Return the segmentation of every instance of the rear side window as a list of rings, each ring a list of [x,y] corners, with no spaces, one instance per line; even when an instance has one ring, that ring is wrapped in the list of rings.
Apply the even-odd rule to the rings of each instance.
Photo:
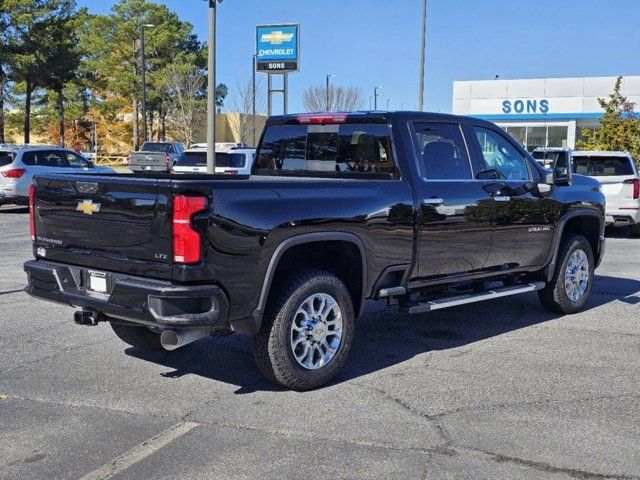
[[[385,124],[333,124],[329,125],[280,125],[267,127],[254,166],[254,174],[270,174],[282,172],[315,172],[339,174],[364,173],[392,174],[394,170],[391,142],[391,133],[390,126]]]
[[[15,153],[11,152],[0,152],[0,167],[4,167],[9,165],[12,164],[15,157]]]
[[[34,152],[24,152],[23,155],[22,160],[25,165],[55,168],[64,168],[68,166],[67,162],[62,153],[57,151],[36,151]]]
[[[627,176],[635,174],[632,166],[631,161],[628,157],[608,156],[573,156],[573,172],[579,174],[591,176]]]
[[[415,139],[422,176],[428,180],[468,180],[472,178],[472,172],[466,148],[459,125],[453,124],[421,123],[423,124],[414,124]]]

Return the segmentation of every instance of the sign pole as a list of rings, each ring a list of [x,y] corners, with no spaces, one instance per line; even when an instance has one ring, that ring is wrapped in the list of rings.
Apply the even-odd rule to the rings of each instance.
[[[256,105],[256,78],[257,60],[257,56],[253,54],[252,61],[252,111],[253,119],[252,123],[253,129],[253,147],[255,148],[257,144],[256,119],[256,112],[257,108]]]
[[[272,96],[273,92],[272,85],[273,84],[272,79],[272,75],[268,73],[268,116],[272,116],[273,112],[273,101]]]
[[[283,81],[284,81],[283,89],[284,113],[285,115],[288,114],[288,73],[286,73],[285,72]]]

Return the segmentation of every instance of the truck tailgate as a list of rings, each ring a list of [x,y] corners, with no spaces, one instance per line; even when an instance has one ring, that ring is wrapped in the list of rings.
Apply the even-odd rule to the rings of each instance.
[[[36,200],[35,219],[36,247],[44,247],[46,259],[108,270],[119,270],[124,266],[126,271],[152,277],[171,278],[172,225],[169,215],[170,181],[150,178],[121,178],[113,176],[64,175],[36,179]]]

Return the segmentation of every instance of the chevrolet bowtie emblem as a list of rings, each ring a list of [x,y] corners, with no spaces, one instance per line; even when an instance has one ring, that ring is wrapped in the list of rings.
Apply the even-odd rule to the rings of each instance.
[[[91,215],[100,211],[101,204],[94,204],[92,200],[83,200],[78,202],[76,210],[81,212],[87,215]]]
[[[288,42],[292,40],[294,34],[286,34],[281,31],[274,31],[268,34],[263,34],[261,37],[261,42],[268,42],[274,45],[280,45],[284,43],[284,42]]]

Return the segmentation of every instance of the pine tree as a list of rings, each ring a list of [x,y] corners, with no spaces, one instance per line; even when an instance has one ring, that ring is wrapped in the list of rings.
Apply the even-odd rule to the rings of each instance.
[[[626,151],[630,152],[640,167],[640,121],[635,112],[635,104],[629,101],[622,93],[622,77],[618,77],[613,91],[607,99],[597,99],[604,112],[603,117],[599,120],[600,128],[595,130],[584,129],[582,133],[584,139],[578,143],[578,148],[583,150]]]

